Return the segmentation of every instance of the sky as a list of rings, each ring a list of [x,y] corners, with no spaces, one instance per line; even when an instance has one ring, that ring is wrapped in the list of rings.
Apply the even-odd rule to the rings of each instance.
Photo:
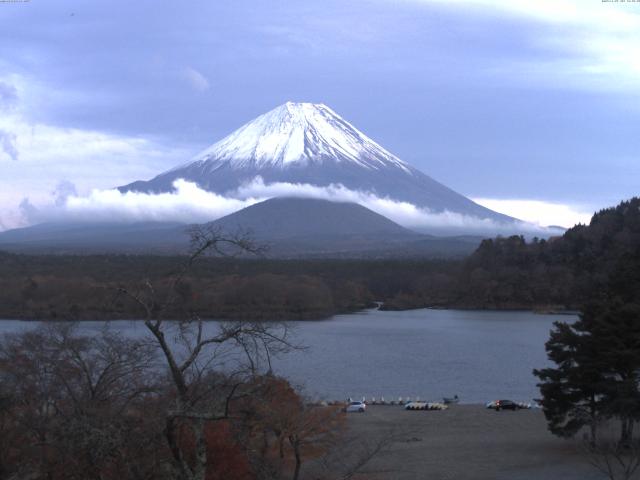
[[[146,179],[182,163],[244,123],[286,101],[324,102],[379,144],[442,183],[488,207],[538,224],[568,226],[588,220],[592,212],[640,193],[640,2],[607,2],[600,0],[447,0],[209,1],[119,0],[33,0],[22,2],[0,2],[0,230],[26,225],[72,200],[77,204],[137,179]]]

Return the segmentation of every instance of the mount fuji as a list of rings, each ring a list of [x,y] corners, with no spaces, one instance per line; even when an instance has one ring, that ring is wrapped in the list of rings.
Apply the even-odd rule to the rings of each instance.
[[[196,183],[200,188],[228,196],[236,196],[240,187],[259,178],[266,184],[282,182],[318,186],[341,185],[351,190],[369,193],[379,197],[410,203],[431,213],[449,212],[508,225],[516,223],[515,219],[483,207],[431,178],[386,150],[324,104],[288,102],[252,120],[202,152],[187,163],[160,174],[149,181],[137,181],[119,188],[121,192],[133,191],[155,193],[174,191],[173,182],[182,179]]]

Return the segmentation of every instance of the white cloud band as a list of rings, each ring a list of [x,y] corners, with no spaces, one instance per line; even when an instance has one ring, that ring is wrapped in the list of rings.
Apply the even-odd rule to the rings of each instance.
[[[449,211],[433,212],[410,203],[376,196],[368,192],[350,190],[338,183],[323,187],[307,184],[279,183],[265,184],[259,176],[242,186],[230,196],[223,196],[203,190],[193,183],[180,179],[174,182],[175,191],[156,194],[136,192],[121,192],[117,190],[93,190],[88,196],[67,195],[62,203],[58,195],[55,202],[36,209],[27,202],[23,211],[29,223],[48,221],[135,222],[144,221],[168,221],[188,223],[201,223],[211,221],[261,201],[275,197],[296,197],[315,198],[336,201],[358,203],[408,228],[424,231],[435,230],[458,231],[468,233],[494,232],[503,234],[524,233],[547,235],[554,233],[536,225],[524,223],[509,225]]]
[[[588,207],[535,200],[507,199],[474,198],[473,200],[477,203],[498,212],[515,217],[534,224],[543,225],[550,225],[561,226],[567,228],[571,227],[579,223],[588,224],[593,213]]]

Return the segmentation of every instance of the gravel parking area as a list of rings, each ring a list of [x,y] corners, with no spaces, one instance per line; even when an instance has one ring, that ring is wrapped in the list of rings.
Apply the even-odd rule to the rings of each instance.
[[[590,465],[582,450],[580,440],[564,440],[551,435],[547,430],[543,413],[539,410],[527,410],[494,412],[481,405],[456,405],[445,411],[407,411],[397,406],[370,406],[364,414],[349,414],[348,424],[351,432],[360,438],[369,440],[386,436],[392,436],[398,439],[368,465],[368,473],[361,478],[405,480],[421,479],[444,480],[486,479],[497,480],[597,480],[605,478]]]

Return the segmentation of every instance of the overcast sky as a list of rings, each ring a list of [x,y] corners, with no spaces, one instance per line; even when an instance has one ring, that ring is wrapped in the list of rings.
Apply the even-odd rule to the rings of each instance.
[[[288,100],[325,103],[387,149],[453,189],[505,213],[547,224],[585,220],[590,212],[640,193],[640,3],[615,3],[598,0],[469,0],[203,1],[119,0],[99,1],[33,0],[22,3],[0,3],[0,229],[24,224],[25,208],[61,199],[70,193],[87,196],[92,188],[104,189],[152,176],[181,163],[252,118]]]

